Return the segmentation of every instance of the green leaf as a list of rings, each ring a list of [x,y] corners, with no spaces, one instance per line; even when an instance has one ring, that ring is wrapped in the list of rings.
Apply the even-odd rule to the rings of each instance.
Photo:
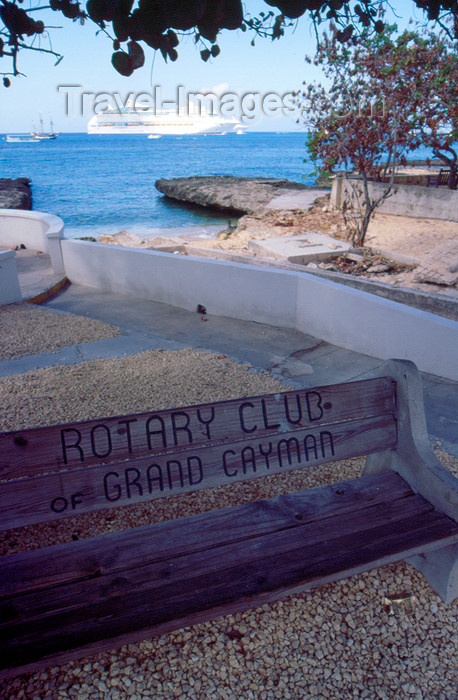
[[[127,77],[133,74],[134,69],[133,62],[131,56],[126,53],[122,51],[117,52],[113,53],[111,62],[115,69],[122,75]]]
[[[141,46],[135,41],[129,41],[128,46],[129,57],[131,58],[133,70],[134,70],[144,65],[144,61],[145,59],[143,50]]]
[[[120,17],[122,18],[114,18],[112,24],[114,33],[118,40],[122,42],[126,41],[129,37],[129,31],[127,22],[126,18]]]

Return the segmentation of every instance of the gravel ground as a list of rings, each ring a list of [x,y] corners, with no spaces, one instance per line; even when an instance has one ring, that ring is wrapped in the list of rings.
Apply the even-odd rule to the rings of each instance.
[[[168,698],[280,700],[306,698],[400,698],[458,700],[457,648],[458,644],[457,605],[445,606],[414,569],[402,562],[370,572],[234,616],[228,616],[57,667],[0,682],[0,697],[11,699],[113,699]],[[188,349],[177,351],[154,351],[112,360],[96,360],[76,366],[58,366],[0,379],[0,430],[5,430],[224,399],[287,389],[271,376],[234,363],[222,355]],[[3,535],[0,546],[3,554],[71,539],[73,534],[83,537],[234,504],[356,476],[362,469],[363,459],[354,459],[183,496],[94,514],[85,514],[53,524],[13,530]],[[440,460],[457,473],[457,461],[439,451]],[[411,606],[389,605],[386,600],[410,596]]]
[[[121,331],[115,327],[92,319],[47,309],[31,304],[24,303],[0,306],[0,361],[14,359],[28,355],[56,351],[63,347],[78,343],[88,342],[121,335]]]

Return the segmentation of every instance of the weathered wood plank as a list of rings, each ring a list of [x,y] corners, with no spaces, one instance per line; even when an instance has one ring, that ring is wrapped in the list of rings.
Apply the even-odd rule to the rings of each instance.
[[[165,622],[127,630],[114,637],[104,638],[100,635],[96,641],[80,640],[80,645],[63,650],[59,649],[43,655],[31,661],[25,661],[21,652],[15,655],[12,651],[11,668],[0,668],[0,680],[22,673],[32,672],[83,658],[129,644],[137,643],[148,638],[169,633],[177,629],[215,619],[220,616],[242,612],[258,606],[273,603],[287,596],[296,595],[319,586],[368,571],[374,568],[374,563],[364,561],[346,569],[330,573],[317,579],[302,581],[297,584],[261,592],[230,602],[203,609],[192,613],[188,611],[185,617],[178,617]],[[383,555],[377,562],[378,567],[436,549],[438,545],[433,541],[409,547],[402,551]],[[448,544],[447,540],[442,540],[441,546]]]
[[[394,382],[388,378],[378,378],[344,384],[292,391],[167,410],[136,414],[0,434],[0,479],[7,479],[86,465],[108,463],[199,446],[206,444],[239,440],[249,437],[257,439],[273,433],[312,426],[316,427],[349,419],[369,417],[394,411]]]
[[[373,562],[362,562],[344,570],[334,572],[316,579],[302,581],[295,585],[257,593],[231,602],[211,607],[192,613],[188,612],[184,618],[177,617],[166,622],[128,630],[112,638],[99,637],[96,641],[80,640],[80,645],[63,650],[54,651],[26,663],[21,653],[12,656],[14,667],[0,669],[0,680],[22,673],[32,672],[83,658],[129,644],[137,643],[150,637],[162,635],[187,626],[202,623],[225,615],[238,613],[262,605],[273,603],[287,596],[299,594],[319,586],[368,571],[374,568]],[[424,554],[437,548],[435,541],[407,548],[400,552],[389,553],[381,557],[376,566],[393,563],[420,554]],[[442,545],[447,544],[443,540]]]
[[[390,448],[396,444],[396,427],[392,414],[377,417],[344,422],[321,428],[307,428],[278,435],[270,435],[262,441],[252,439],[135,460],[112,465],[99,465],[31,478],[3,483],[0,495],[0,527],[4,529],[47,520],[54,520],[72,514],[151,500],[173,494],[187,492],[259,477]]]
[[[388,557],[402,556],[405,551],[421,550],[431,542],[458,540],[458,526],[445,516],[431,511],[417,516],[382,524],[377,521],[374,527],[366,518],[366,528],[356,532],[340,531],[337,520],[331,530],[331,539],[312,542],[301,536],[300,528],[295,531],[295,542],[279,553],[270,549],[270,538],[266,538],[263,546],[253,550],[252,541],[240,543],[238,553],[232,551],[230,557],[224,557],[225,546],[213,553],[216,568],[210,573],[190,564],[188,568],[188,578],[179,577],[173,581],[167,576],[149,591],[122,584],[123,580],[118,578],[111,590],[108,586],[102,589],[98,600],[88,599],[84,592],[83,608],[78,608],[68,599],[69,606],[57,613],[54,606],[50,615],[29,621],[24,625],[10,621],[1,627],[4,643],[3,664],[14,663],[19,649],[22,663],[31,661],[39,655],[48,654],[84,643],[95,643],[107,634],[115,637],[126,634],[129,630],[153,627],[178,618],[182,622],[197,612],[223,606],[236,610],[240,602],[264,592],[295,587],[307,581],[318,581],[342,571],[371,563],[375,566]],[[345,525],[345,517],[340,524]]]
[[[0,620],[7,622],[12,614],[10,601],[14,600],[14,623],[26,620],[42,619],[57,610],[62,613],[127,595],[147,591],[151,594],[155,588],[179,586],[199,573],[199,577],[212,576],[220,570],[252,563],[267,556],[273,559],[306,544],[310,547],[316,544],[329,546],[335,537],[356,536],[379,528],[381,532],[396,522],[401,530],[406,524],[432,511],[431,505],[419,495],[412,496],[389,503],[380,503],[366,508],[360,503],[360,508],[344,515],[330,516],[327,510],[323,512],[321,518],[312,523],[296,522],[294,527],[285,526],[276,530],[253,535],[247,531],[243,540],[231,541],[230,531],[227,540],[216,546],[202,539],[198,548],[178,555],[168,551],[159,560],[150,554],[140,563],[135,566],[127,560],[124,568],[113,573],[106,573],[96,569],[92,575],[74,582],[70,581],[58,586],[52,581],[49,587],[26,594],[14,591],[12,596],[0,600]],[[156,537],[163,536],[159,525],[156,529]],[[150,529],[152,540],[154,536],[154,529]],[[193,527],[200,528],[197,520]],[[71,545],[67,549],[71,557]],[[0,622],[0,632],[4,627]]]
[[[152,562],[201,550],[203,542],[207,548],[239,541],[266,533],[316,522],[326,513],[328,517],[347,514],[371,506],[405,498],[412,495],[411,487],[395,472],[389,471],[343,481],[269,499],[221,509],[91,538],[3,557],[0,572],[0,598],[13,593],[18,594],[71,581],[83,580],[96,575],[114,574],[126,568],[141,565],[147,560]]]

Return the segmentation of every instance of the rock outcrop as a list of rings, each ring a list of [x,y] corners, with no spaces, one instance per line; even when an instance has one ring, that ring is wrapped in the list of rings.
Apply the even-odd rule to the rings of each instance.
[[[30,210],[32,207],[32,193],[29,185],[31,181],[27,178],[10,179],[0,179],[0,208],[11,209],[21,209]]]
[[[160,192],[173,199],[215,209],[231,216],[254,215],[258,214],[271,200],[287,191],[301,190],[308,189],[305,185],[283,179],[255,177],[250,178],[229,176],[196,176],[184,178],[162,179],[156,181],[155,186]]]

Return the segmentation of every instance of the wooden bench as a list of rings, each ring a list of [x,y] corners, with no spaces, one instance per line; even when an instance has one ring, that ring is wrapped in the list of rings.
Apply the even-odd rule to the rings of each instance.
[[[204,405],[0,434],[1,516],[3,530],[71,515],[134,503],[288,471],[368,453],[364,472],[359,478],[265,500],[1,557],[0,665],[4,676],[52,665],[264,603],[404,558],[421,570],[444,601],[451,602],[458,594],[458,480],[437,461],[427,441],[420,378],[414,364],[391,360],[375,375],[361,381]]]
[[[448,186],[450,177],[450,169],[440,169],[440,171],[434,175],[428,176],[426,184],[427,187],[431,187]]]

